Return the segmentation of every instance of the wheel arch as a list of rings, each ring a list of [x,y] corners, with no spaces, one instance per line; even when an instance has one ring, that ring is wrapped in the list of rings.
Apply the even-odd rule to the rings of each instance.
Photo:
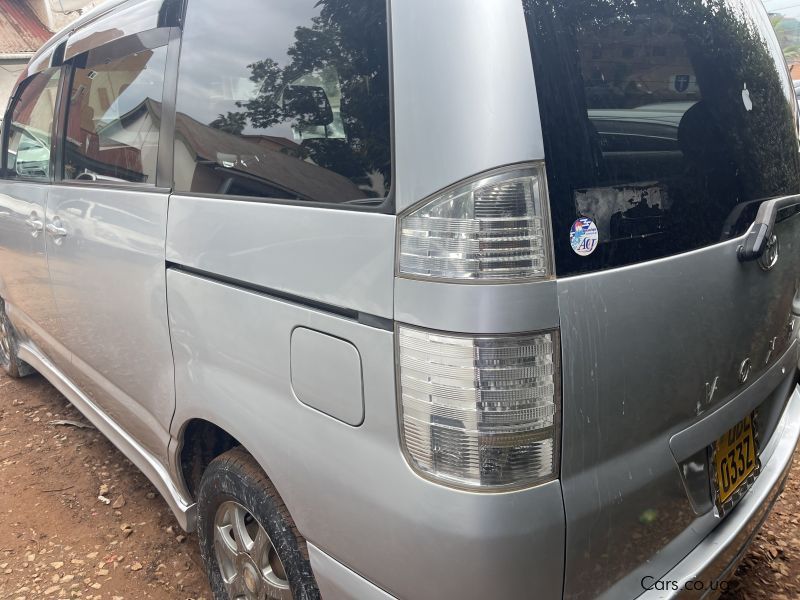
[[[0,272],[0,299],[7,303],[8,294],[8,290],[6,282],[4,275]]]
[[[172,475],[177,485],[192,503],[197,503],[197,491],[201,478],[212,461],[231,449],[239,448],[252,457],[282,500],[286,504],[279,488],[271,475],[267,459],[253,450],[257,447],[257,441],[239,433],[234,423],[228,423],[205,414],[195,414],[173,423],[173,440],[177,441],[170,458]],[[287,510],[292,514],[291,510],[287,504]]]
[[[197,417],[189,419],[182,424],[178,438],[179,442],[176,457],[176,468],[181,478],[184,487],[192,499],[196,501],[196,492],[201,478],[210,463],[217,457],[235,447],[242,447],[249,455],[254,456],[240,440],[223,427],[209,420]]]

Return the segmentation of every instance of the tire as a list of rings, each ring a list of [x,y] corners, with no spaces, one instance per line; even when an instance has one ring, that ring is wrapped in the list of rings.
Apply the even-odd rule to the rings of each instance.
[[[5,310],[5,302],[0,298],[0,365],[7,374],[13,378],[20,378],[31,374],[35,371],[31,366],[18,358],[18,346],[15,330],[8,317]]]
[[[276,598],[283,600],[320,600],[320,594],[311,569],[306,543],[298,531],[285,505],[272,484],[253,458],[239,446],[223,454],[213,460],[203,474],[198,490],[198,534],[201,552],[215,600],[226,600]],[[247,548],[249,542],[253,543],[252,552],[242,551]],[[259,527],[268,536],[265,543]],[[244,526],[247,534],[236,534]],[[266,552],[258,550],[267,544]],[[256,576],[260,582],[252,584]]]

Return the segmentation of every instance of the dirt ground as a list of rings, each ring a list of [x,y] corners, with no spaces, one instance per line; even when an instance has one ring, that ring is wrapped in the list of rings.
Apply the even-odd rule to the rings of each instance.
[[[58,598],[80,598],[88,600],[211,600],[194,536],[183,536],[168,507],[142,474],[93,428],[57,423],[64,420],[86,425],[88,421],[43,379],[37,375],[19,381],[0,376],[0,600],[46,600]],[[795,458],[791,482],[723,597],[728,600],[800,598],[800,454]]]
[[[46,600],[52,598],[78,598],[98,600],[168,600],[211,600],[194,535],[185,537],[164,501],[141,473],[95,429],[54,423],[60,420],[88,424],[81,414],[39,375],[20,380],[0,377],[0,599]]]

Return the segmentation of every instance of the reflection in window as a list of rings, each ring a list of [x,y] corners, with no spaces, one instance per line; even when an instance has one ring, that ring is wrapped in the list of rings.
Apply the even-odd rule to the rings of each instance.
[[[68,109],[64,175],[65,179],[113,181],[155,184],[160,122],[160,114],[166,58],[166,46],[151,50],[144,50],[107,63],[75,69]]]
[[[608,0],[588,3],[565,0],[523,0],[532,50],[544,137],[558,273],[562,275],[598,270],[662,257],[713,244],[746,231],[762,199],[800,192],[800,166],[794,104],[782,60],[777,60],[769,24],[744,0],[709,0],[700,4],[642,0],[636,3]],[[570,249],[567,231],[580,216],[595,220],[600,237],[598,248],[591,256],[578,256]]]
[[[7,153],[7,173],[11,176],[48,180],[50,175],[51,133],[53,124],[58,86],[61,69],[52,69],[31,77],[25,86],[20,98],[16,103],[10,119]]]
[[[379,204],[389,191],[391,170],[389,120],[388,48],[385,1],[368,0],[356,11],[346,0],[234,0],[221,12],[213,0],[189,0],[179,73],[175,157],[175,184],[178,191],[340,203]]]

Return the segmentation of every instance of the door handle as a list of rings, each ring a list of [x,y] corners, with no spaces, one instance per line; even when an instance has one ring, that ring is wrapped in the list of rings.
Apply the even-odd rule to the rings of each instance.
[[[44,223],[39,217],[37,211],[32,211],[29,217],[25,221],[26,224],[31,227],[33,231],[31,233],[32,237],[37,238],[41,232],[44,228]]]
[[[67,231],[62,225],[61,220],[57,217],[50,222],[46,226],[46,230],[53,238],[54,243],[58,245],[62,243],[62,239],[67,235]]]

